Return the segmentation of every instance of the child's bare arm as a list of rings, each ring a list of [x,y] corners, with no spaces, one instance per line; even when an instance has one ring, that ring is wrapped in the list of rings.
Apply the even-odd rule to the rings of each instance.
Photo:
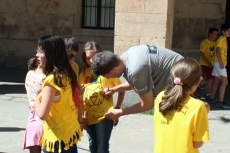
[[[193,146],[194,148],[198,148],[202,147],[203,143],[204,142],[199,142],[193,141]]]

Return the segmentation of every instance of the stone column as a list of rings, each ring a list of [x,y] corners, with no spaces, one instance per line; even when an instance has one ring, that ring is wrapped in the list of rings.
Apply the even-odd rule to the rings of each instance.
[[[174,0],[134,0],[130,1],[126,0],[116,0],[115,17],[115,32],[114,49],[114,53],[121,54],[130,47],[135,45],[144,44],[148,44],[157,45],[168,48],[171,48],[172,40],[173,23],[174,11]]]

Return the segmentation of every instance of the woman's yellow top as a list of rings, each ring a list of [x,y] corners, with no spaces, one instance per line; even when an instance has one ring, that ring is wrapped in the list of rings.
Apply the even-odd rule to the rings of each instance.
[[[60,92],[60,100],[56,101],[53,102],[48,116],[44,123],[44,134],[41,141],[42,149],[46,149],[46,151],[51,152],[55,151],[54,150],[54,145],[57,140],[59,143],[59,151],[57,152],[61,152],[61,141],[63,141],[65,145],[63,149],[67,150],[72,146],[79,141],[81,136],[83,135],[80,126],[78,122],[78,115],[77,110],[74,103],[72,95],[72,90],[71,85],[67,78],[65,76],[63,79],[63,84],[66,86],[63,88],[61,88],[54,83],[54,74],[47,76],[43,84],[43,89],[46,85],[50,85]]]

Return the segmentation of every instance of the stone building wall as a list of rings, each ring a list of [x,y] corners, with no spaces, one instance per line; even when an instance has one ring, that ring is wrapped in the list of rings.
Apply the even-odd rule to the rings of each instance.
[[[207,33],[209,28],[214,27],[218,28],[220,31],[220,25],[225,22],[226,2],[226,0],[189,0],[191,1],[183,0],[173,0],[175,1],[174,8],[174,16],[173,33],[172,46],[173,50],[177,51],[185,56],[193,57],[197,59],[199,58],[199,47],[200,43],[203,39],[207,37]]]
[[[26,67],[27,60],[35,55],[36,40],[44,35],[53,34],[57,34],[63,36],[72,36],[76,37],[79,43],[80,49],[79,55],[81,54],[83,45],[86,41],[94,40],[101,44],[102,49],[110,50],[113,51],[114,35],[114,30],[104,30],[82,29],[81,26],[81,19],[82,12],[81,4],[82,0],[67,0],[63,1],[59,0],[32,0],[1,0],[0,7],[0,66]],[[80,63],[80,56],[78,56],[77,62]]]
[[[142,44],[153,44],[168,47],[166,48],[171,48],[172,37],[172,33],[174,8],[174,0],[131,0],[133,1],[116,0],[116,6],[115,13],[116,11],[115,22],[115,30],[114,51],[119,54],[120,54],[130,47],[130,46]]]

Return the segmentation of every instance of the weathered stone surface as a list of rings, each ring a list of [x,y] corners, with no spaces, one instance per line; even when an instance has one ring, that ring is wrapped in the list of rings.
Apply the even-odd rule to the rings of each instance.
[[[174,20],[173,36],[172,45],[173,48],[188,48],[192,49],[199,48],[200,43],[203,39],[207,37],[207,32],[210,27],[215,27],[219,29],[220,25],[223,23],[223,19],[209,19],[189,18],[179,18],[175,17]]]
[[[50,0],[30,1],[31,0],[27,1],[27,7],[28,13],[34,13],[38,14],[46,12],[44,13],[49,14],[66,14],[70,15],[71,14],[75,14],[77,9],[81,9],[78,7],[79,1],[77,0],[67,0],[63,1],[59,0]]]
[[[145,0],[131,0],[133,1],[127,0],[116,0],[116,13],[126,13],[130,12],[128,13],[133,12],[144,12],[145,8]]]
[[[215,3],[211,3],[193,2],[187,3],[180,1],[182,2],[177,3],[177,5],[175,5],[175,16],[180,17],[198,18],[204,18],[209,19],[218,18],[222,17],[224,12],[225,12],[225,8],[222,7],[223,0]],[[175,0],[176,3],[177,0]]]
[[[0,65],[4,66],[17,67],[27,67],[27,63],[28,59],[35,56],[36,45],[36,41],[15,40],[3,39],[1,39],[0,42],[0,55],[5,58],[0,58]]]
[[[114,44],[117,44],[115,45],[114,46],[114,51],[115,53],[120,55],[121,54],[124,52],[130,47],[137,44],[140,44],[140,37],[138,36],[115,36]]]
[[[198,49],[201,41],[205,38],[207,37],[208,28],[215,27],[219,29],[221,24],[224,23],[226,0],[221,1],[207,0],[193,0],[185,2],[184,0],[175,0],[175,12],[174,16],[173,33],[172,47],[175,48],[194,49]]]
[[[10,13],[14,12],[12,13],[21,13],[26,12],[26,10],[27,0],[1,0],[0,3],[0,12]]]
[[[36,15],[36,18],[38,26],[43,26],[47,25],[55,27],[72,27],[73,23],[73,15],[65,14],[44,14],[46,13],[42,14]]]
[[[102,46],[109,50],[113,50],[113,43],[115,43],[114,50],[118,49],[118,52],[124,51],[131,46],[146,43],[152,43],[170,48],[178,48],[185,49],[188,51],[199,48],[200,41],[206,37],[208,28],[213,27],[219,28],[221,23],[224,23],[225,18],[226,0],[167,0],[136,0],[130,1],[116,0],[115,31],[113,30],[81,29],[82,15],[82,0],[64,0],[66,1],[52,0],[46,1],[44,0],[36,1],[16,0],[18,1],[8,0],[2,0],[0,4],[0,65],[4,65],[9,64],[10,66],[22,63],[26,63],[28,58],[32,55],[27,51],[34,47],[25,47],[34,45],[34,42],[41,36],[49,34],[57,34],[68,37],[73,36],[77,37],[80,46],[81,46],[79,54],[82,54],[82,48],[85,42],[91,40],[95,40]],[[19,45],[17,45],[11,43],[17,41]],[[23,41],[30,42],[27,46]],[[15,51],[20,52],[20,54],[15,53]],[[4,43],[7,39],[8,43]],[[25,62],[21,62],[23,58]],[[11,47],[5,47],[9,45]]]
[[[96,29],[98,30],[92,29],[74,29],[73,31],[73,35],[76,35],[83,36],[81,35],[85,36],[89,35],[90,36],[103,36],[101,37],[106,36],[110,36],[110,37],[112,36],[113,38],[114,34],[114,30],[104,30]]]
[[[167,48],[171,48],[172,36],[172,32],[174,31],[169,28],[173,26],[173,15],[174,5],[172,5],[174,1],[163,0],[156,0],[134,1],[134,2],[142,5],[144,1],[144,9],[138,9],[134,11],[128,4],[133,3],[128,1],[118,1],[117,2],[118,7],[116,7],[115,31],[115,52],[118,52],[118,50],[122,50],[122,46],[124,47],[123,51],[129,46],[137,45],[142,44],[154,44],[167,47]],[[128,39],[132,40],[121,41],[120,42],[120,38],[125,36]],[[135,36],[137,41],[133,41],[133,39],[127,36]],[[125,43],[127,41],[130,43]],[[124,43],[123,45],[120,43]]]
[[[164,13],[162,14],[168,13],[168,1],[171,1],[169,0],[145,0],[145,13]]]

